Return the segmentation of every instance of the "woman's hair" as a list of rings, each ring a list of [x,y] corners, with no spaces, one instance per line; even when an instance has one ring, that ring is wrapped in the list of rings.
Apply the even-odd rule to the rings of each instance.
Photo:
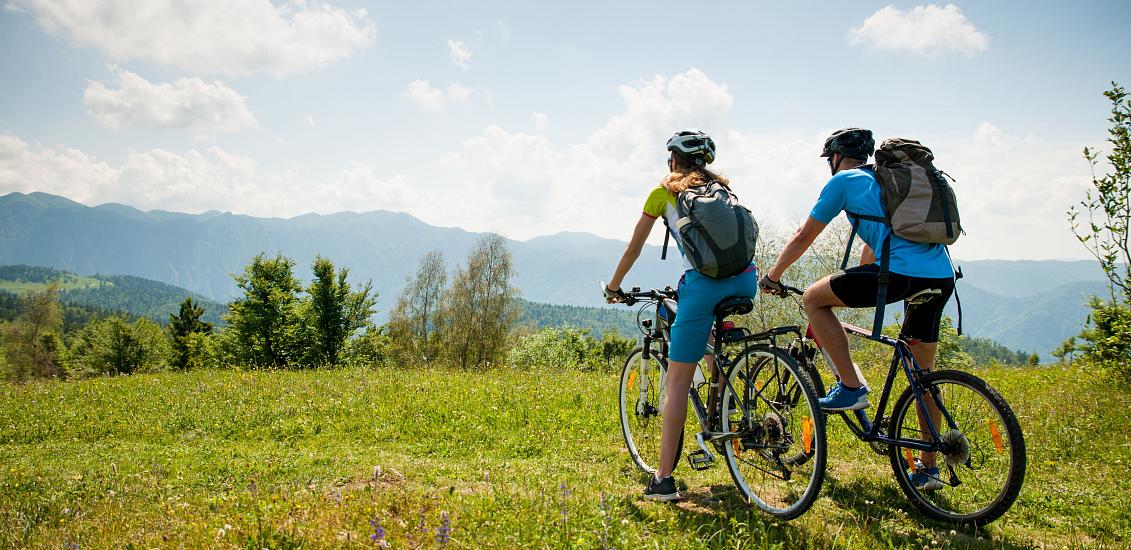
[[[716,181],[729,189],[729,180],[724,176],[711,171],[703,166],[698,166],[691,160],[677,153],[674,155],[676,159],[673,169],[661,182],[661,186],[673,193],[677,194],[691,187],[696,187],[704,185],[712,181]]]

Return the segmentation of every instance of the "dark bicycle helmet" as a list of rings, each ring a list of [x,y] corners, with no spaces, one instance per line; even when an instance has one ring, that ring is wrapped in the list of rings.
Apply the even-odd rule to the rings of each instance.
[[[698,166],[703,166],[712,162],[715,158],[715,144],[711,137],[702,132],[694,130],[685,130],[675,133],[667,142],[667,150],[676,152],[690,159]]]
[[[829,157],[834,153],[838,153],[846,157],[864,161],[874,152],[875,142],[870,130],[858,128],[844,128],[836,131],[826,139],[820,157]]]

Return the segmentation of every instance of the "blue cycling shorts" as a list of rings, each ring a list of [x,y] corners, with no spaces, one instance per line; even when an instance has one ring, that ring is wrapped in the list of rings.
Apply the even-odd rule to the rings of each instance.
[[[724,279],[713,279],[693,270],[686,271],[678,286],[678,313],[675,321],[671,328],[671,343],[669,351],[669,359],[676,361],[696,364],[705,352],[708,339],[714,320],[714,308],[723,299],[733,296],[747,296],[753,298],[757,292],[758,275],[755,267],[752,263],[743,273]]]

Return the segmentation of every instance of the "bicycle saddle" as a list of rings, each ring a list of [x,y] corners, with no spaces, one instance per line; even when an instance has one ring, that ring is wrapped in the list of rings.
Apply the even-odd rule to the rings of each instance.
[[[675,300],[669,299],[663,299],[662,304],[667,314],[666,318],[670,321],[674,321],[678,311],[678,304]]]
[[[714,310],[716,317],[724,317],[737,314],[745,314],[751,312],[753,308],[753,300],[749,297],[733,296],[724,299],[717,304]]]
[[[934,297],[942,294],[942,290],[937,288],[927,288],[909,296],[905,300],[908,304],[913,306],[924,304],[934,298]]]

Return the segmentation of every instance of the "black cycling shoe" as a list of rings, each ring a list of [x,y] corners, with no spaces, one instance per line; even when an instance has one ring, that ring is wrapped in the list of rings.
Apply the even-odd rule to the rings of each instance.
[[[663,502],[676,501],[682,498],[676,488],[674,477],[670,476],[658,481],[653,477],[644,492],[644,498]]]

